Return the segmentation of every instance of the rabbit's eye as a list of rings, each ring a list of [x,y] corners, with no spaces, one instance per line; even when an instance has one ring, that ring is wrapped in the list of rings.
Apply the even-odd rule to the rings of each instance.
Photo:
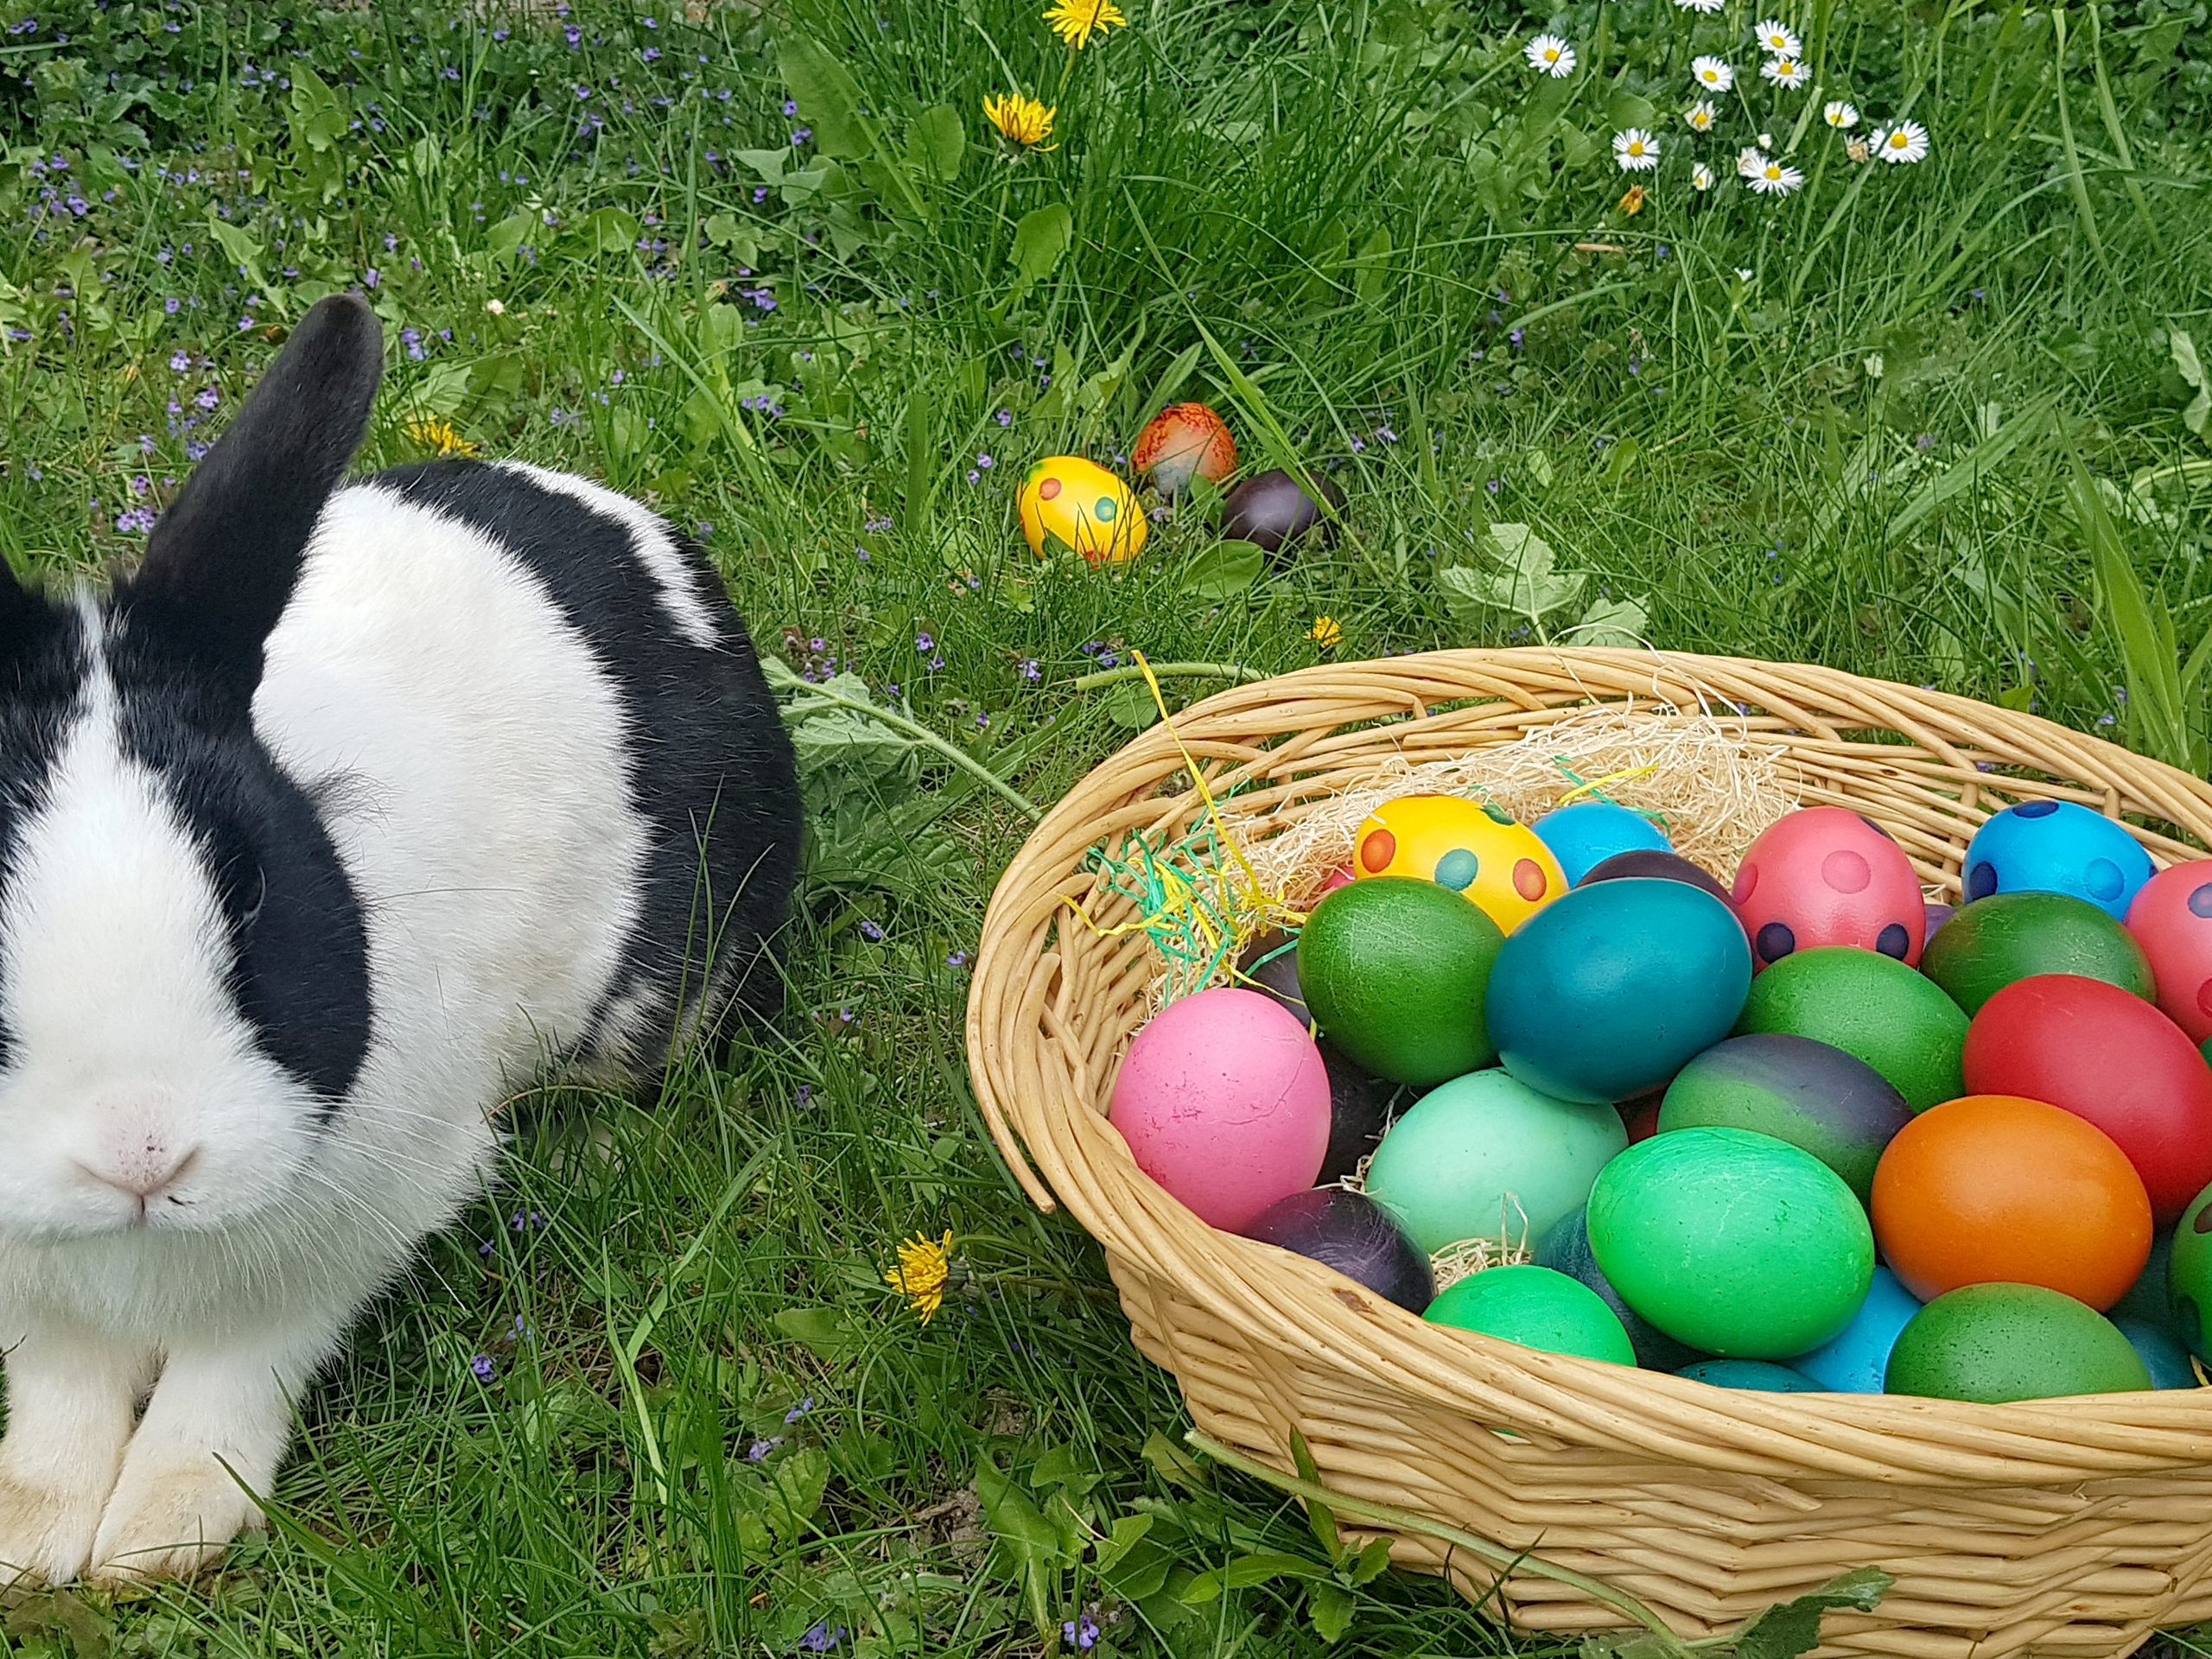
[[[266,897],[267,887],[265,869],[257,869],[257,890],[242,918],[242,925],[251,927],[261,914]]]

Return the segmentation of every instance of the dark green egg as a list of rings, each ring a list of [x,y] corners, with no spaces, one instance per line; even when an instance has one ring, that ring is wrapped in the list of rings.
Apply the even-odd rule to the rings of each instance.
[[[2167,1274],[2172,1326],[2178,1336],[2198,1357],[2212,1361],[2212,1189],[2206,1190],[2190,1206],[2175,1226]]]
[[[1891,1138],[1911,1119],[1912,1110],[1890,1081],[1858,1057],[1821,1042],[1785,1033],[1764,1033],[1730,1038],[1690,1060],[1669,1087],[1657,1122],[1661,1132],[1699,1126],[1743,1128],[1774,1136],[1810,1153],[1844,1179],[1863,1204],[1870,1200],[1874,1169]]]
[[[1786,1033],[1829,1045],[1860,1059],[1888,1080],[1916,1112],[1965,1094],[1961,1058],[1969,1020],[1940,987],[1902,963],[1877,952],[1847,947],[1821,947],[1796,952],[1775,963],[1754,979],[1738,1033]],[[1946,936],[1959,925],[1964,913],[1942,930]]]
[[[1999,894],[1970,903],[1957,912],[1926,944],[1921,969],[1971,1016],[1998,991],[2022,978],[2059,973],[2107,982],[2148,1001],[2157,995],[2151,965],[2143,949],[2124,925],[2094,905],[2065,894],[2039,891]]]
[[[1885,1387],[1889,1393],[1987,1403],[2147,1390],[2153,1385],[2145,1362],[2120,1331],[2100,1313],[2069,1296],[2037,1286],[1986,1283],[1967,1286],[1937,1297],[1921,1310],[1900,1333],[1888,1362]]]
[[[1492,1064],[1497,1057],[1484,1016],[1485,994],[1504,936],[1487,915],[1457,892],[1432,881],[1378,876],[1356,882],[1329,893],[1308,918],[1297,950],[1297,981],[1320,1033],[1367,1071],[1394,1082],[1429,1087]]]

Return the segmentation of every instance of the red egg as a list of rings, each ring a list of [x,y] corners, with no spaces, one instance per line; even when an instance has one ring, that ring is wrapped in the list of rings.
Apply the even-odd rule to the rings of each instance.
[[[1147,474],[1162,495],[1173,498],[1186,487],[1194,474],[1217,485],[1224,482],[1235,472],[1238,453],[1232,435],[1220,416],[1205,404],[1192,402],[1169,405],[1153,418],[1141,432],[1131,451],[1131,463],[1140,474]]]
[[[1894,840],[1867,819],[1842,808],[1821,806],[1785,815],[1757,839],[1740,863],[1732,904],[1752,943],[1755,969],[1763,969],[1798,950],[1845,945],[1875,950],[1916,967],[1924,941],[1927,917],[1924,898],[1910,862]]]
[[[2154,973],[2158,1007],[2196,1043],[2212,1036],[2212,861],[2195,861],[2170,867],[2154,875],[2136,894],[2125,921],[2149,958]]]
[[[2118,986],[2076,976],[2045,975],[2018,980],[1993,995],[1974,1017],[1966,1041],[1962,1065],[1968,1092],[2018,1096],[2056,1105],[2092,1123],[2118,1145],[2142,1179],[2159,1227],[2171,1224],[2212,1180],[2212,1070],[2185,1033],[2152,1005]]]

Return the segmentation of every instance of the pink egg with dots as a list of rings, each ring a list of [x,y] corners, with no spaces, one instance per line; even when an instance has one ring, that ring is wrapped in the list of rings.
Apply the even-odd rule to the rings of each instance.
[[[1911,865],[1896,842],[1868,819],[1842,808],[1821,806],[1789,813],[1755,840],[1738,868],[1732,902],[1752,944],[1755,971],[1798,950],[1825,946],[1847,946],[1877,951],[1916,967],[1923,946],[1928,920],[1925,899]]]
[[[2212,859],[2172,865],[2152,876],[2134,896],[2125,925],[2145,950],[2153,971],[2158,1007],[2196,1044],[2212,1035]]]
[[[1275,1001],[1256,992],[1225,986],[1171,1002],[1135,1037],[1115,1083],[1109,1116],[1144,1172],[1203,1220],[1228,1231],[1243,1231],[1275,1202],[1315,1185],[1327,1148],[1332,1119],[1330,1084],[1320,1052],[1305,1025]]]

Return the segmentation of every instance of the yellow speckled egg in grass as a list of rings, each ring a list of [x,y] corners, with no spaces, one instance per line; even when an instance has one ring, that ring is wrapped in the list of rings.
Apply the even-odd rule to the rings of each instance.
[[[1353,865],[1356,879],[1394,876],[1427,880],[1461,893],[1509,935],[1528,917],[1564,894],[1568,885],[1557,857],[1538,836],[1500,810],[1452,795],[1417,795],[1401,798],[1381,805],[1363,822],[1356,836]]]
[[[1017,508],[1024,534],[1033,551],[1042,557],[1058,547],[1073,550],[1093,565],[1120,563],[1135,558],[1145,544],[1149,525],[1132,491],[1109,470],[1081,457],[1063,455],[1046,458],[1032,467],[1018,493]]]

